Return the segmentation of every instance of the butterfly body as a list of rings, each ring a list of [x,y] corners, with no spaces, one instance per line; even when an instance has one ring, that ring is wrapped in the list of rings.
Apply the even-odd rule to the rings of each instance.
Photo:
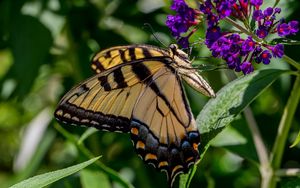
[[[92,126],[102,130],[122,132],[129,132],[135,148],[140,157],[147,163],[152,165],[161,170],[166,171],[171,185],[177,173],[186,172],[199,158],[198,145],[200,141],[200,136],[183,89],[182,80],[184,80],[195,89],[207,96],[214,97],[214,92],[209,85],[198,73],[192,66],[186,53],[178,49],[176,45],[170,45],[170,48],[167,50],[147,45],[131,45],[129,46],[118,46],[104,50],[95,55],[92,64],[92,68],[97,74],[76,86],[65,95],[60,102],[55,112],[55,117],[60,121],[69,124]]]

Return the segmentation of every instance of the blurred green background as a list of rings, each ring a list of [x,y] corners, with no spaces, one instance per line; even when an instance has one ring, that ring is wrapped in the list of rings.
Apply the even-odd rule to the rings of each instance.
[[[0,7],[0,187],[6,187],[34,175],[60,169],[87,160],[86,156],[68,136],[62,134],[62,128],[70,132],[72,138],[78,139],[87,129],[83,127],[65,126],[60,127],[53,118],[53,112],[57,103],[64,93],[77,83],[93,75],[90,66],[90,58],[99,50],[116,45],[142,43],[164,47],[152,36],[156,36],[166,45],[174,42],[165,23],[167,14],[172,13],[169,8],[171,2],[160,0],[15,0],[0,0]],[[245,119],[242,115],[237,117],[236,121],[214,140],[214,144],[205,155],[192,182],[191,187],[258,187],[260,183],[260,178],[255,150]],[[166,176],[140,160],[134,151],[128,134],[109,133],[98,131],[87,138],[84,142],[85,147],[95,156],[102,155],[101,162],[108,167],[113,169],[136,187],[150,188],[155,187],[167,187]],[[251,106],[267,146],[271,149],[276,133],[278,124],[282,114],[283,108],[289,95],[293,78],[286,76],[277,81],[258,98]],[[81,172],[59,181],[49,187],[117,187],[122,187],[107,173],[93,165]],[[219,70],[202,73],[216,91],[229,82],[225,74],[227,70]],[[300,144],[292,148],[286,147],[282,167],[300,167]],[[195,117],[208,99],[188,88],[187,93]],[[289,16],[288,20],[299,18],[297,14],[300,10],[299,1],[284,1],[282,5],[284,16]],[[195,60],[208,64],[216,61],[210,61],[206,58],[196,58],[209,56],[208,50],[202,45],[197,45],[192,52]],[[300,112],[298,108],[288,142],[288,146],[293,142],[299,130]],[[299,47],[286,47],[286,53],[299,62]],[[287,64],[278,60],[263,68],[275,68],[288,69]],[[204,29],[200,30],[194,37],[195,40],[204,36]],[[143,25],[148,22],[155,31]],[[300,183],[299,179],[292,179]],[[299,40],[299,35],[294,38]]]

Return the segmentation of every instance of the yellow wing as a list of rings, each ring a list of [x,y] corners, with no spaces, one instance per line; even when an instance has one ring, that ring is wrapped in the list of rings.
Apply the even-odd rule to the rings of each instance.
[[[156,57],[165,58],[169,55],[167,51],[153,46],[147,45],[130,45],[128,46],[118,46],[114,47],[101,51],[94,56],[91,67],[97,73],[99,73],[124,63],[129,63],[141,60],[150,59],[154,60]]]
[[[158,61],[142,61],[122,66],[100,73],[81,83],[68,92],[61,100],[55,112],[55,118],[64,123],[70,124],[92,126],[102,130],[129,132],[130,121],[133,109],[137,99],[145,88],[144,80],[145,80],[159,70],[164,64]],[[147,68],[148,72],[145,72],[145,67]]]
[[[187,172],[188,168],[199,159],[198,145],[200,140],[198,131],[192,114],[184,93],[181,83],[181,78],[185,79],[190,84],[199,91],[209,96],[214,96],[214,92],[196,71],[192,71],[190,63],[186,58],[187,55],[175,48],[170,48],[169,51],[151,46],[145,45],[131,45],[129,46],[118,46],[99,52],[93,59],[92,68],[97,74],[75,87],[64,96],[60,102],[55,112],[55,116],[58,120],[68,124],[83,125],[92,126],[102,130],[126,132],[130,132],[137,152],[143,159],[147,163],[153,164],[156,168],[167,171],[170,186],[178,173]]]
[[[133,111],[131,127],[131,135],[137,151],[141,156],[145,162],[153,164],[157,168],[161,170],[166,170],[171,184],[178,173],[187,171],[190,165],[196,162],[199,157],[198,147],[199,141],[199,134],[193,116],[187,103],[180,79],[172,70],[166,67],[163,67],[154,75],[138,100]]]

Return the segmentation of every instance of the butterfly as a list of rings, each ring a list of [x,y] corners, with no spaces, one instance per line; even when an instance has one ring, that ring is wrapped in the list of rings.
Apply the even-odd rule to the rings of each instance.
[[[197,70],[193,68],[187,54],[183,51],[179,49],[177,45],[171,44],[168,49],[164,49],[149,45],[137,45],[117,46],[101,51],[94,56],[91,67],[95,71],[95,75],[79,84],[70,90],[60,101],[54,114],[56,119],[61,122],[67,124],[82,125],[108,131],[117,132],[130,133],[136,151],[146,164],[151,164],[156,168],[167,173],[169,184],[171,187],[176,176],[180,173],[186,173],[191,166],[199,159],[199,154],[198,147],[200,140],[200,136],[182,85],[182,80],[188,83],[191,87],[205,95],[211,97],[215,97],[215,93],[208,83],[199,74]]]

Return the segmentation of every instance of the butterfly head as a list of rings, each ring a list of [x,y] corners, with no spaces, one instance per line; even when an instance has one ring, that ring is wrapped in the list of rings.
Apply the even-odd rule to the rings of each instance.
[[[170,46],[169,47],[171,56],[176,57],[176,56],[179,57],[179,58],[187,61],[190,62],[189,59],[188,54],[183,51],[179,49],[178,45],[174,44],[170,44]]]

